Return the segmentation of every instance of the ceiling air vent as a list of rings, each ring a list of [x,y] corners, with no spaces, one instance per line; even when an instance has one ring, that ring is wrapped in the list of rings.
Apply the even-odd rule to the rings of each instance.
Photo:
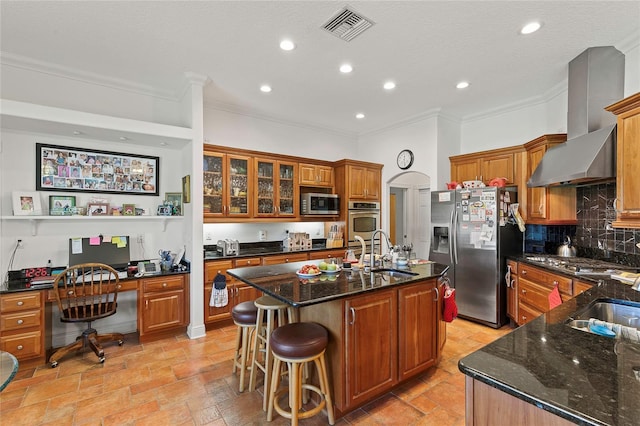
[[[324,24],[322,28],[339,38],[346,41],[350,41],[370,27],[375,23],[360,14],[346,8],[344,8]]]

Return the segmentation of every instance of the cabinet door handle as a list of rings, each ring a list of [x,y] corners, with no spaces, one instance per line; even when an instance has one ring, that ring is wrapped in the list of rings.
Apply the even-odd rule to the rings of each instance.
[[[439,290],[437,286],[433,289],[435,289],[436,295],[435,299],[433,300],[437,302],[439,299]]]
[[[21,306],[25,303],[22,301],[18,301],[17,304],[17,306]]]
[[[17,348],[17,350],[22,350],[23,349],[23,345],[18,345]]]
[[[526,294],[527,293],[525,289],[522,289],[521,292],[522,294]]]
[[[526,321],[527,319],[527,318],[524,314],[522,317],[522,321]]]
[[[554,280],[553,283],[554,286],[556,286],[560,283],[556,280]]]
[[[162,285],[163,288],[166,288],[168,284],[165,282],[163,282]]]
[[[355,323],[355,319],[356,315],[355,310],[353,307],[350,308],[351,320],[349,324],[352,325]]]
[[[22,324],[25,322],[21,319],[19,319],[18,321],[17,319],[17,324],[21,325]]]
[[[523,275],[527,275],[527,270],[522,270],[521,273]]]
[[[515,288],[515,280],[511,280],[511,288]]]

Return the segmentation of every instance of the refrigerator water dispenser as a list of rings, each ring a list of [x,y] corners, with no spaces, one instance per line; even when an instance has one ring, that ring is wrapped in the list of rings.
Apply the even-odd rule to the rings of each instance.
[[[437,253],[449,254],[449,226],[433,226],[433,236],[432,241],[433,247],[433,251]]]

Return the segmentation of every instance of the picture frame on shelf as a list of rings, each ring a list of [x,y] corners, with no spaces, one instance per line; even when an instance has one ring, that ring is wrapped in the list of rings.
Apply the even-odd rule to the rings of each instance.
[[[167,205],[159,205],[157,208],[157,215],[160,216],[171,216],[172,211],[171,206]]]
[[[135,204],[123,204],[122,209],[122,215],[125,216],[135,216]]]
[[[76,205],[76,196],[63,196],[55,195],[53,196],[49,196],[49,215],[56,216],[73,215],[74,209]]]
[[[171,210],[171,215],[175,215],[179,216],[182,215],[182,206],[183,194],[178,192],[166,192],[165,195],[165,205],[169,205],[172,209]]]
[[[182,199],[183,203],[190,203],[191,194],[190,187],[190,175],[187,175],[182,178]]]
[[[13,212],[14,216],[37,215],[41,215],[43,214],[41,205],[40,194],[34,191],[13,191],[12,196]]]
[[[54,191],[111,193],[145,195],[159,195],[159,157],[136,154],[105,151],[36,143],[36,189]]]
[[[109,204],[103,203],[89,203],[87,207],[87,215],[90,216],[107,216],[109,212]]]

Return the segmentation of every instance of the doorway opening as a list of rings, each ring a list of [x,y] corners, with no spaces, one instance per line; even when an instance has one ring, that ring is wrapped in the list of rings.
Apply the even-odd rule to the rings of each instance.
[[[418,258],[428,259],[430,239],[429,231],[430,217],[430,177],[420,172],[405,172],[391,178],[387,184],[387,188],[389,196],[389,205],[386,217],[389,221],[389,235],[393,245],[413,245],[413,250]]]

